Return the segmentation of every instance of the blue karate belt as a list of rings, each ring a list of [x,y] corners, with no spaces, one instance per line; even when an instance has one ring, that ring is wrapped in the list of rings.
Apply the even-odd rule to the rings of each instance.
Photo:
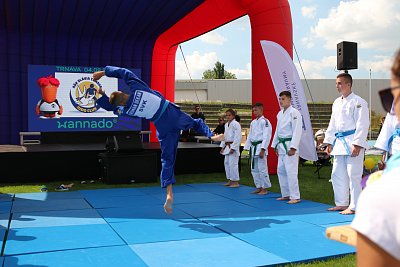
[[[262,141],[253,141],[255,142],[251,142],[250,153],[249,152],[250,156],[251,164],[251,168],[254,169],[254,160],[257,148],[258,145],[262,143]],[[254,150],[252,149],[254,146]]]
[[[332,147],[332,151],[337,139],[341,140],[343,143],[347,153],[349,155],[351,154],[347,143],[344,137],[347,136],[354,134],[356,130],[354,129],[352,130],[351,130],[343,132],[337,132],[335,135],[336,138],[335,139],[333,142]]]
[[[385,162],[388,160],[389,152],[391,148],[392,143],[393,141],[396,136],[400,137],[400,128],[395,128],[394,132],[389,139],[387,145],[386,153]]]

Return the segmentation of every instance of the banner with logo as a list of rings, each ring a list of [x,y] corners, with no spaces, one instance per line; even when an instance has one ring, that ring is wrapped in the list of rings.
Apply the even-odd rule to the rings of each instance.
[[[115,91],[121,90],[127,92],[127,86],[123,80],[104,76],[99,81],[93,81],[92,76],[93,72],[102,70],[104,68],[77,66],[28,65],[28,131],[50,132],[85,131],[142,131],[142,119],[122,116],[119,117],[112,112],[102,109],[97,103],[97,99],[101,97],[97,92],[100,87],[109,95]],[[140,77],[140,70],[133,70]]]
[[[303,121],[303,135],[300,142],[299,149],[299,156],[304,159],[313,161],[317,160],[315,141],[305,94],[300,78],[292,59],[284,48],[278,44],[272,41],[260,40],[261,44],[275,90],[277,98],[278,100],[280,91],[290,91],[292,95],[292,106],[297,109],[301,113]]]

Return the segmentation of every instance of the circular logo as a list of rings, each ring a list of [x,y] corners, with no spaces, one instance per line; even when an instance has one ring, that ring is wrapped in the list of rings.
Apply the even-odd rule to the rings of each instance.
[[[75,81],[72,86],[70,90],[70,100],[73,106],[79,111],[85,113],[92,113],[97,111],[100,107],[96,102],[100,95],[96,91],[103,86],[97,81],[93,81],[92,77],[82,77]]]

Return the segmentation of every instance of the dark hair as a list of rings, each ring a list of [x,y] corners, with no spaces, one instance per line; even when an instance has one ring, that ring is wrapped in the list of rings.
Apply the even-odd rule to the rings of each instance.
[[[239,115],[235,115],[235,120],[238,122],[240,122],[240,118],[241,119]]]
[[[259,102],[257,102],[253,105],[253,109],[255,107],[263,108],[263,104]]]
[[[350,83],[351,87],[352,85],[352,76],[348,73],[341,73],[337,75],[337,78],[344,78],[344,79],[346,83]]]
[[[229,113],[228,112],[232,114],[234,117],[236,114],[236,112],[232,109],[228,109],[228,111],[227,109],[225,113]]]
[[[395,54],[395,55],[392,67],[391,68],[392,75],[398,80],[400,80],[400,50],[399,48]]]
[[[194,105],[194,108],[200,108],[200,106],[201,105],[198,104]]]
[[[291,98],[291,92],[289,91],[283,91],[279,93],[279,96],[286,96],[290,98]]]

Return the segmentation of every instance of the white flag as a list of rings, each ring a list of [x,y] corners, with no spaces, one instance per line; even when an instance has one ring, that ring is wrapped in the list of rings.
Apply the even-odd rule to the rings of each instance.
[[[299,147],[299,156],[304,159],[313,161],[317,161],[316,147],[306,99],[300,78],[292,59],[284,48],[275,42],[270,41],[260,40],[263,51],[270,73],[278,100],[280,91],[290,91],[292,96],[292,106],[300,112],[303,118],[303,133]]]

